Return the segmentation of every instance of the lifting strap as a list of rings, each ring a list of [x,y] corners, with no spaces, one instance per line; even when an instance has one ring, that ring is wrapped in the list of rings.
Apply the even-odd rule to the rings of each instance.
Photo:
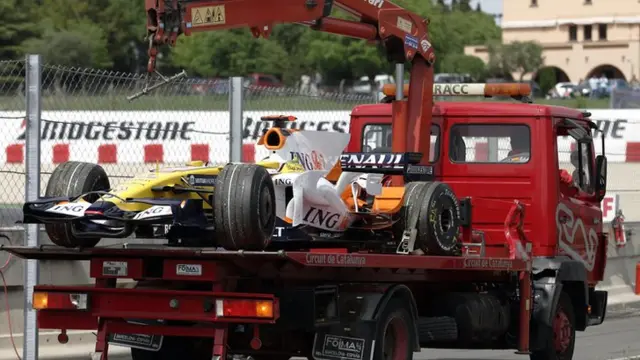
[[[422,201],[429,201],[425,198],[432,184],[431,182],[421,182],[420,185],[415,186],[409,194],[406,194],[408,201],[412,201],[412,196],[418,196],[420,203],[416,204],[414,199],[413,205],[411,208],[411,213],[409,213],[410,208],[406,205],[407,201],[405,201],[405,227],[401,241],[398,246],[396,253],[401,254],[411,254],[415,249],[415,244],[418,233],[417,224],[421,215]],[[418,194],[414,195],[416,187],[420,187],[422,185],[421,189]]]

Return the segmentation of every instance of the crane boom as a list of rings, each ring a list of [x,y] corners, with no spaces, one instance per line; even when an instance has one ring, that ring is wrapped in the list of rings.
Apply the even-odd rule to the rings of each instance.
[[[383,45],[389,60],[396,63],[412,62],[408,100],[396,100],[393,105],[393,151],[409,151],[424,153],[421,163],[426,164],[429,158],[431,118],[433,99],[433,66],[435,55],[429,37],[427,20],[387,0],[212,0],[204,1],[182,0],[145,0],[147,16],[147,32],[149,43],[149,57],[148,72],[154,72],[158,47],[164,45],[175,46],[177,37],[182,34],[188,36],[195,32],[203,32],[239,28],[249,28],[255,37],[268,37],[274,24],[293,23],[307,26],[314,30],[362,39]],[[338,19],[330,16],[333,5],[357,17],[358,21]]]

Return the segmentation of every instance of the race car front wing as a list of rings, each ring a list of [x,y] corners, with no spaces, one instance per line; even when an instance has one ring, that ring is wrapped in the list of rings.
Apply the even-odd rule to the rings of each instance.
[[[74,235],[80,236],[119,237],[129,236],[135,227],[149,225],[168,225],[182,227],[200,228],[204,229],[210,224],[203,209],[203,200],[197,199],[178,200],[174,199],[148,199],[144,198],[128,199],[124,203],[134,203],[151,205],[147,209],[140,211],[128,211],[121,208],[115,203],[101,200],[91,203],[83,201],[73,201],[78,198],[58,197],[53,198],[45,198],[25,203],[23,207],[23,223],[49,224],[72,223]]]

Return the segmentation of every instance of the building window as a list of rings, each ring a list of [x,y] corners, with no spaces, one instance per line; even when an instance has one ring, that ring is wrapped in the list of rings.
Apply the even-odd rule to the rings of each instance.
[[[570,25],[569,28],[569,41],[577,41],[577,26],[575,25]]]
[[[607,40],[607,24],[599,24],[598,26],[599,40]]]
[[[538,5],[538,1],[536,0],[531,0],[530,6],[533,7],[537,7]]]
[[[584,41],[591,41],[592,39],[592,25],[585,25],[584,28]]]

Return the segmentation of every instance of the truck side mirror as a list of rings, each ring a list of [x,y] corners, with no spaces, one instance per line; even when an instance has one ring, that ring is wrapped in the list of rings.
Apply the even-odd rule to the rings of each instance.
[[[599,202],[603,200],[606,194],[607,182],[607,159],[605,155],[598,155],[596,158],[595,184],[596,197]]]

